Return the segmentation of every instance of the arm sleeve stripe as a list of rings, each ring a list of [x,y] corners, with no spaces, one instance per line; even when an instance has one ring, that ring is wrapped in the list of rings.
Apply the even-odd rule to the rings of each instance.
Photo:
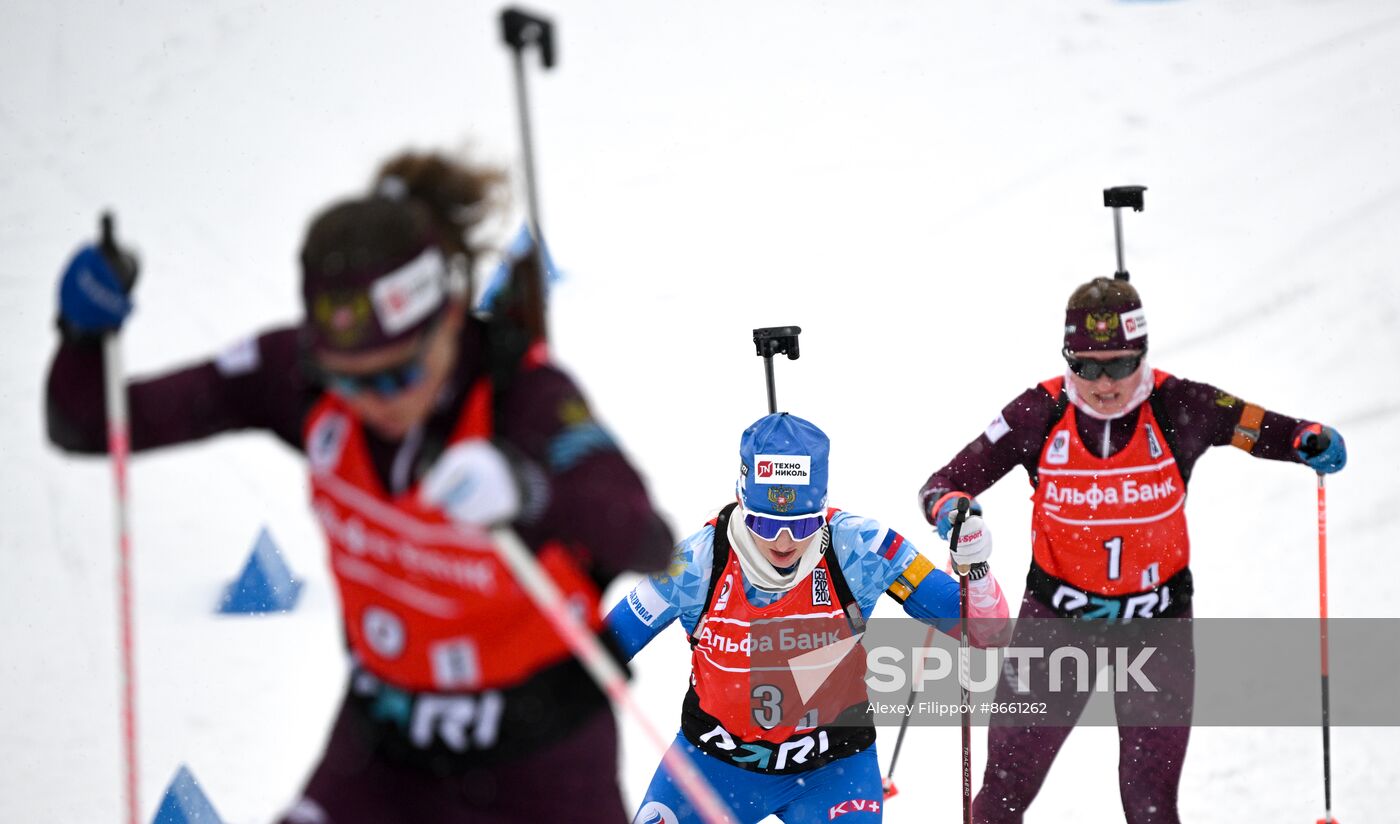
[[[1260,428],[1265,412],[1263,408],[1254,404],[1246,404],[1236,427],[1230,445],[1251,453],[1260,435]]]
[[[903,537],[892,530],[889,530],[880,548],[877,552],[887,560],[893,560],[898,550],[903,542]]]
[[[886,591],[899,602],[903,603],[934,568],[932,562],[920,553],[909,565],[896,581]]]

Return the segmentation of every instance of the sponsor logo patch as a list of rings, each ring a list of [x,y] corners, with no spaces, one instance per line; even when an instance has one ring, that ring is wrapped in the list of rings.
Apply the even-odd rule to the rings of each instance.
[[[1148,443],[1150,456],[1154,459],[1162,458],[1164,451],[1156,435],[1155,428],[1151,425],[1146,425],[1145,430]]]
[[[1067,463],[1069,458],[1069,447],[1070,437],[1068,431],[1064,429],[1059,429],[1052,436],[1050,446],[1046,455],[1046,463],[1062,465]]]
[[[250,337],[242,340],[220,353],[215,361],[216,370],[221,374],[228,377],[249,374],[258,368],[260,361],[259,349],[255,338]]]
[[[647,626],[653,626],[667,606],[667,602],[656,589],[649,579],[644,579],[627,595],[627,602],[634,615]]]
[[[1147,332],[1147,321],[1143,309],[1139,309],[1124,313],[1119,316],[1121,319],[1124,339],[1130,341],[1145,336]]]
[[[440,306],[444,296],[443,279],[446,268],[441,255],[436,249],[429,249],[412,261],[395,271],[376,280],[369,290],[379,323],[385,334],[392,336],[412,327]]]
[[[768,484],[810,485],[811,459],[809,455],[754,455],[754,478],[756,483]]]
[[[396,658],[402,653],[406,643],[406,632],[403,622],[397,615],[381,607],[371,606],[366,608],[362,616],[362,631],[367,644],[374,653],[383,658],[391,660]]]
[[[812,573],[812,602],[813,606],[822,605],[831,606],[831,598],[828,574],[826,569],[817,566]]]
[[[720,591],[712,611],[721,611],[726,608],[730,598],[732,586],[732,576],[727,575],[721,585]]]
[[[851,799],[830,807],[828,811],[828,820],[832,820],[849,813],[867,812],[872,813],[879,813],[881,809],[881,801],[873,799]]]
[[[348,430],[348,420],[338,412],[324,415],[314,426],[307,439],[307,450],[308,462],[313,473],[321,474],[331,471],[337,465],[346,441]]]
[[[990,443],[994,444],[1011,431],[1011,428],[1000,413],[988,426],[984,433]]]
[[[435,643],[430,646],[429,651],[435,686],[440,689],[474,689],[480,686],[481,678],[481,669],[477,645],[471,638],[461,637]]]
[[[1142,572],[1140,578],[1140,588],[1145,590],[1154,588],[1158,586],[1160,582],[1159,562],[1151,562]]]

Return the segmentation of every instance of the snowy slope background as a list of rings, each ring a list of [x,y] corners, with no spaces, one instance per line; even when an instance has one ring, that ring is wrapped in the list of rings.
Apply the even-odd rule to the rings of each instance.
[[[1110,184],[1148,184],[1148,212],[1125,216],[1129,263],[1152,319],[1153,364],[1282,411],[1332,422],[1347,435],[1352,464],[1330,483],[1333,615],[1396,616],[1400,427],[1400,292],[1394,270],[1400,257],[1400,9],[1390,0],[1163,2],[595,3],[553,3],[563,38],[559,71],[531,78],[545,225],[568,278],[552,298],[554,347],[646,474],[656,499],[683,535],[731,493],[738,433],[765,410],[761,367],[749,339],[753,326],[801,324],[803,358],[777,363],[780,406],[814,420],[833,436],[833,503],[887,521],[942,560],[914,505],[914,490],[1022,388],[1057,373],[1062,301],[1077,282],[1113,271],[1112,228],[1099,191]],[[52,348],[55,276],[106,206],[144,259],[136,314],[124,339],[130,368],[139,373],[206,356],[253,331],[298,317],[295,256],[308,215],[330,200],[359,190],[381,158],[403,147],[462,148],[513,164],[517,142],[507,54],[496,44],[495,6],[476,2],[391,4],[10,0],[0,30],[0,437],[0,764],[0,821],[118,821],[121,812],[111,487],[106,462],[65,458],[43,442],[41,384]],[[144,815],[181,762],[188,763],[228,822],[266,822],[293,798],[318,753],[343,682],[335,603],[299,460],[265,435],[236,435],[139,459],[133,473]],[[1314,616],[1317,598],[1312,474],[1218,449],[1193,478],[1191,503],[1199,616]],[[1195,730],[1181,794],[1184,818],[1196,822],[1312,820],[1322,813],[1320,737],[1315,728]],[[1072,734],[1029,818],[1033,822],[1118,818],[1114,733],[1086,728]],[[1333,731],[1336,812],[1347,822],[1395,821],[1400,730],[1344,727]],[[953,820],[958,811],[956,729],[915,729],[906,743],[888,821]],[[294,614],[256,619],[217,618],[212,608],[266,524],[307,586]],[[1018,598],[1028,558],[1028,487],[1019,471],[984,496],[1003,588]],[[686,644],[673,629],[638,657],[636,688],[663,728],[674,728],[687,669]],[[631,803],[641,798],[657,757],[626,723],[623,781]]]

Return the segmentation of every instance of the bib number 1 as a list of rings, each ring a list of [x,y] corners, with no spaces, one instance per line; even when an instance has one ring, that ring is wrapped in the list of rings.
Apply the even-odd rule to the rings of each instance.
[[[1104,547],[1107,551],[1109,556],[1108,561],[1108,571],[1107,576],[1109,580],[1118,580],[1121,576],[1121,561],[1123,542],[1122,537],[1115,537],[1104,542]]]

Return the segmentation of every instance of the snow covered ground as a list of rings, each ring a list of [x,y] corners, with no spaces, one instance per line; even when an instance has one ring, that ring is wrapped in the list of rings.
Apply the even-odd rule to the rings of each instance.
[[[1330,482],[1333,615],[1393,618],[1399,542],[1400,256],[1400,9],[1390,0],[880,2],[650,3],[552,3],[562,33],[561,68],[532,82],[544,220],[568,277],[552,304],[555,347],[635,458],[679,532],[688,532],[732,490],[738,433],[765,410],[762,369],[749,340],[753,326],[801,324],[803,358],[777,363],[780,405],[817,422],[833,436],[833,502],[885,520],[934,550],[913,502],[916,487],[1023,387],[1057,373],[1061,305],[1075,283],[1113,270],[1112,228],[1099,191],[1113,184],[1148,184],[1147,212],[1125,216],[1129,264],[1151,315],[1154,365],[1343,430],[1352,464]],[[478,2],[332,3],[10,0],[0,30],[0,479],[0,821],[117,821],[121,814],[111,487],[106,463],[62,457],[43,442],[40,388],[52,347],[55,275],[107,206],[144,259],[138,311],[125,337],[129,364],[139,373],[204,356],[256,329],[297,317],[295,255],[307,217],[328,200],[358,190],[381,158],[404,146],[475,149],[513,163],[517,146],[507,57],[495,41],[495,6]],[[133,474],[144,814],[149,815],[178,764],[188,763],[228,822],[266,822],[293,797],[320,747],[343,677],[335,607],[298,460],[265,436],[242,435],[139,459]],[[1220,449],[1193,477],[1191,511],[1200,616],[1313,616],[1317,605],[1312,474]],[[1181,795],[1191,822],[1310,821],[1321,814],[1320,737],[1315,728],[1196,730]],[[1335,810],[1347,822],[1395,821],[1400,730],[1344,727],[1333,731]],[[1038,822],[1118,818],[1113,731],[1085,729],[1072,734],[1029,818]],[[266,523],[308,585],[294,614],[256,619],[218,618],[212,607]],[[945,728],[911,732],[887,821],[952,820],[957,814],[957,730]],[[1027,557],[1028,486],[1017,476],[984,495],[1004,588],[1019,597]],[[666,728],[676,721],[687,665],[686,646],[676,629],[638,656],[636,688]],[[640,733],[626,724],[625,790],[639,800],[656,762]]]

